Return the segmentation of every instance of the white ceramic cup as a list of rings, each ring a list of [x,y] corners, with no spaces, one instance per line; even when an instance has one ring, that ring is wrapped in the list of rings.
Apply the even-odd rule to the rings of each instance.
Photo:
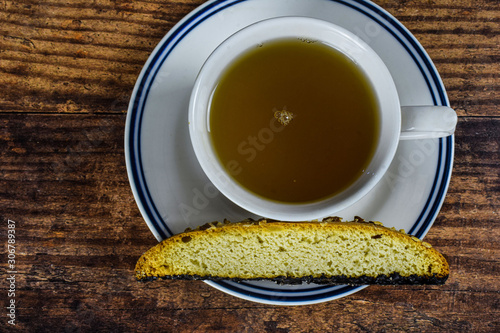
[[[333,215],[337,212],[355,203],[368,193],[383,177],[392,161],[400,140],[444,137],[453,134],[457,120],[456,114],[451,108],[440,106],[401,106],[395,84],[389,71],[378,55],[364,42],[350,32],[331,23],[315,19],[302,17],[280,17],[257,22],[235,33],[218,46],[205,62],[197,78],[191,96],[189,108],[189,130],[193,148],[199,162],[206,175],[219,191],[236,204],[254,214],[268,218],[287,221],[311,220]],[[311,203],[285,203],[268,200],[251,192],[235,181],[220,162],[212,145],[209,129],[210,106],[212,94],[221,76],[228,65],[236,58],[260,44],[283,38],[301,38],[323,43],[345,54],[359,66],[373,86],[379,105],[380,115],[380,135],[375,153],[364,174],[345,190],[338,194],[324,200]]]

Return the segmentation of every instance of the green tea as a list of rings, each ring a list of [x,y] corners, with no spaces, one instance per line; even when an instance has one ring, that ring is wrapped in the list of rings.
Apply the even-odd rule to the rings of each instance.
[[[373,155],[378,140],[379,128],[378,104],[370,84],[365,75],[348,57],[336,50],[319,42],[297,39],[284,39],[258,45],[235,60],[222,75],[213,93],[210,109],[209,124],[212,143],[220,161],[235,180],[245,188],[258,195],[275,201],[293,203],[313,202],[335,195],[348,187],[364,173]]]

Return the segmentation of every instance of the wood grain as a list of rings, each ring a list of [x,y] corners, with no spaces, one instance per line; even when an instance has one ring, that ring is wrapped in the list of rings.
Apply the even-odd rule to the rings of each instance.
[[[22,0],[0,2],[0,212],[2,245],[7,249],[7,220],[16,221],[16,252],[17,324],[14,328],[6,322],[6,312],[0,313],[0,331],[46,332],[145,332],[158,330],[168,332],[441,332],[499,332],[500,322],[499,133],[499,28],[500,6],[496,0],[375,1],[405,25],[423,45],[435,64],[447,89],[451,104],[460,115],[456,134],[453,176],[440,215],[425,239],[447,256],[452,270],[449,280],[444,286],[370,287],[345,298],[321,304],[292,307],[273,306],[245,301],[220,292],[201,282],[170,281],[139,283],[133,280],[132,270],[139,255],[156,242],[141,216],[130,189],[125,166],[123,140],[126,109],[136,78],[152,50],[173,25],[204,1],[179,0],[109,1]],[[8,287],[0,285],[0,303],[5,312]],[[6,280],[6,254],[3,250],[0,279]]]

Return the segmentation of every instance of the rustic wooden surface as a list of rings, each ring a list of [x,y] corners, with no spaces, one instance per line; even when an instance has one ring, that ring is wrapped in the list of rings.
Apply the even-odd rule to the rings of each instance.
[[[459,113],[454,171],[442,212],[425,239],[449,257],[452,273],[446,285],[429,287],[370,287],[345,298],[317,305],[290,307],[257,304],[227,295],[201,282],[168,282],[140,284],[133,280],[132,269],[139,255],[156,241],[141,217],[129,187],[124,160],[123,138],[127,104],[137,76],[153,48],[174,24],[204,1],[162,0],[127,1],[123,0],[24,0],[14,1],[2,0],[0,6],[0,206],[2,254],[0,331],[15,330],[37,332],[158,331],[175,332],[310,332],[361,331],[500,332],[499,128],[500,120],[499,3],[495,0],[382,0],[376,1],[402,22],[426,48],[442,76],[452,105]],[[16,326],[8,324],[7,224],[9,219],[16,222]]]

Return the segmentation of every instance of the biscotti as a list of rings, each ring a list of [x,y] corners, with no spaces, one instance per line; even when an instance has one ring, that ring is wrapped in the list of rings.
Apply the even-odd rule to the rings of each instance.
[[[364,222],[361,218],[351,222],[342,222],[335,218],[331,218],[318,222],[307,222],[247,221],[236,223],[210,223],[201,228],[176,235],[163,241],[143,254],[136,264],[135,272],[137,280],[170,279],[202,279],[217,280],[226,279],[235,281],[250,280],[268,280],[290,284],[304,283],[361,285],[370,284],[443,284],[448,277],[449,267],[445,258],[427,243],[405,233],[384,227],[378,222]]]

